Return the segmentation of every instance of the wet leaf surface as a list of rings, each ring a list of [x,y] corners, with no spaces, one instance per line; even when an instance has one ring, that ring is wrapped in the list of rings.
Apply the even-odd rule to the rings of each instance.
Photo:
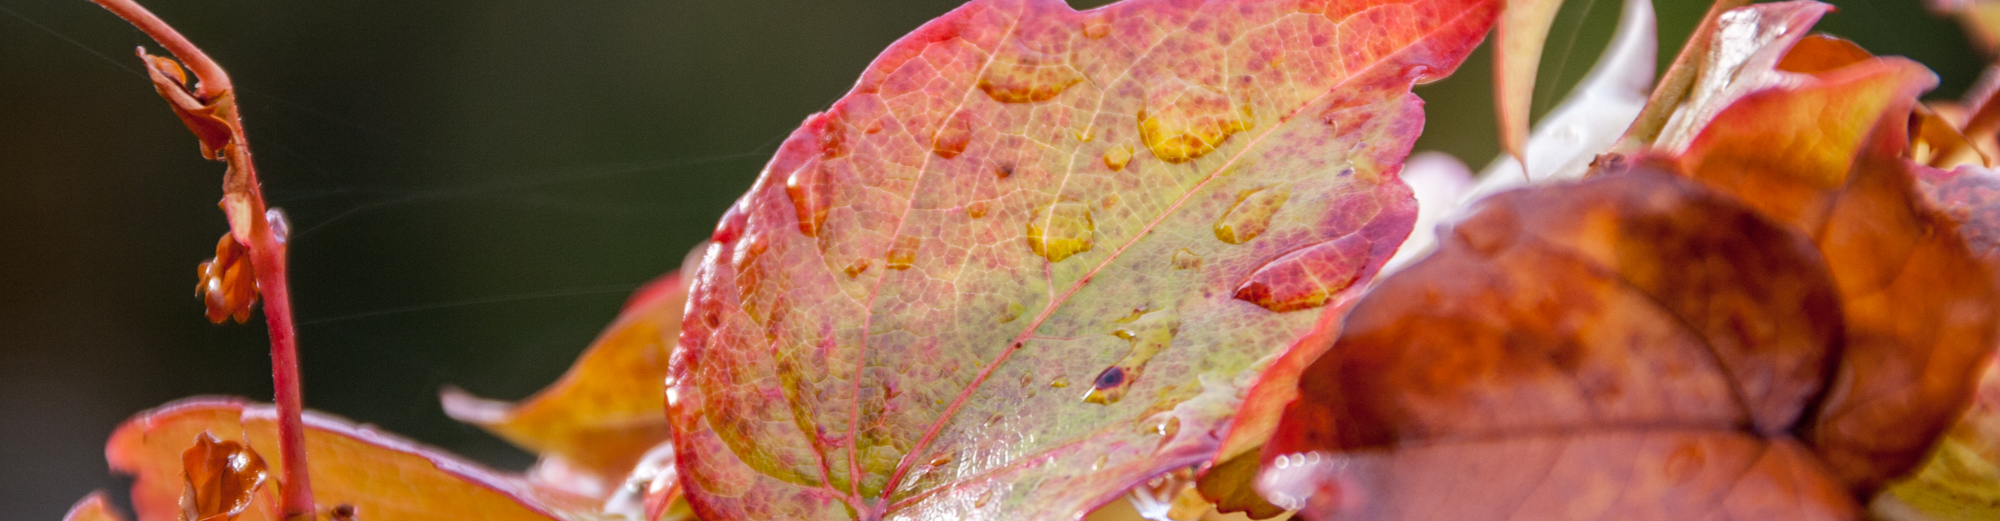
[[[849,95],[796,131],[722,223],[691,292],[690,312],[670,369],[669,406],[687,496],[704,519],[1075,519],[1151,476],[1210,460],[1255,373],[1316,326],[1323,310],[1353,297],[1407,234],[1414,211],[1409,190],[1394,176],[1421,124],[1420,101],[1406,90],[1412,82],[1449,73],[1486,31],[1497,6],[1480,0],[1425,0],[1409,2],[1126,2],[1079,14],[1054,0],[980,0],[935,20],[885,50]]]
[[[305,416],[307,453],[312,462],[311,477],[321,518],[344,506],[357,519],[442,520],[482,519],[503,520],[595,519],[600,505],[595,500],[535,487],[518,477],[507,476],[429,448],[330,416],[310,412]],[[281,465],[276,448],[276,424],[271,406],[221,398],[194,398],[166,405],[131,419],[113,434],[106,453],[114,470],[135,476],[132,497],[139,521],[181,520],[180,499],[183,491],[182,452],[200,436],[207,435],[226,443],[243,443],[256,452],[267,456],[270,467]],[[276,487],[265,487],[236,520],[278,520]]]
[[[220,441],[205,432],[196,436],[192,446],[182,452],[184,487],[180,504],[183,521],[221,521],[232,519],[249,507],[256,493],[264,484],[269,476],[265,462],[259,454],[242,443],[234,441]]]

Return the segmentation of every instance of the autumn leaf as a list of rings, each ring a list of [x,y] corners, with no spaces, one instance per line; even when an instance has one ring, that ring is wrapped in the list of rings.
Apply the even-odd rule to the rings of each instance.
[[[687,280],[676,273],[668,273],[638,290],[617,317],[557,382],[518,405],[482,399],[453,388],[443,394],[444,410],[455,419],[478,425],[542,458],[527,475],[536,481],[587,496],[604,498],[618,487],[648,451],[668,441],[664,404],[664,382],[670,340],[677,337],[686,299]]]
[[[1710,39],[1701,43],[1702,52],[1688,66],[1694,70],[1693,83],[1684,101],[1668,109],[1675,109],[1653,143],[1656,149],[1668,153],[1679,153],[1698,132],[1709,127],[1715,114],[1746,94],[1785,83],[1796,77],[1778,69],[1777,64],[1798,41],[1806,37],[1817,20],[1831,9],[1830,5],[1809,0],[1794,0],[1752,5],[1729,10],[1717,17]]]
[[[506,476],[438,451],[327,415],[309,413],[305,416],[306,452],[314,463],[310,469],[320,517],[342,508],[359,519],[455,520],[470,519],[506,520],[597,519],[600,504],[591,499],[533,486],[519,478]],[[114,432],[106,450],[113,468],[136,477],[131,494],[139,521],[167,521],[180,519],[183,486],[182,453],[201,436],[244,444],[278,464],[275,411],[269,406],[231,399],[193,398],[166,405],[133,418]],[[275,487],[267,487],[237,519],[248,521],[279,520]]]
[[[1495,36],[1495,96],[1503,148],[1526,170],[1528,166],[1527,144],[1529,133],[1529,110],[1531,106],[1533,88],[1547,34],[1561,5],[1562,0],[1506,0]]]
[[[90,494],[73,506],[64,516],[63,521],[125,521],[124,517],[116,512],[107,501],[103,492],[99,491]]]
[[[1847,486],[1864,493],[1913,467],[1965,406],[1981,363],[1995,345],[1993,282],[1985,266],[1968,250],[1950,218],[1924,205],[1917,191],[1917,165],[1906,158],[1908,118],[1918,94],[1936,84],[1935,76],[1920,65],[1900,58],[1872,58],[1812,74],[1794,76],[1789,83],[1746,94],[1717,114],[1677,161],[1687,175],[1741,200],[1815,240],[1840,290],[1847,329],[1840,371],[1815,417],[1803,430],[1803,437]]]
[[[197,435],[192,446],[182,452],[182,473],[184,484],[180,505],[183,521],[226,521],[234,518],[249,507],[257,492],[269,477],[268,470],[261,456],[245,444],[235,441],[220,441],[204,431]]]
[[[1812,243],[1730,198],[1645,165],[1623,175],[1495,194],[1452,230],[1435,254],[1386,279],[1355,305],[1338,344],[1308,369],[1296,401],[1269,446],[1264,485],[1270,498],[1316,519],[1523,519],[1616,517],[1653,512],[1664,518],[1806,519],[1850,517],[1858,507],[1790,432],[1825,385],[1843,331],[1835,287]]]
[[[1341,2],[1178,2],[1134,0],[1078,14],[1058,0],[980,0],[931,22],[884,51],[848,96],[792,134],[752,188],[725,217],[691,291],[690,312],[670,368],[669,411],[688,497],[703,519],[1076,518],[1148,477],[1209,460],[1255,372],[1312,328],[1324,308],[1352,297],[1407,234],[1414,207],[1395,173],[1421,125],[1420,103],[1407,86],[1450,72],[1489,27],[1497,7],[1487,1]]]

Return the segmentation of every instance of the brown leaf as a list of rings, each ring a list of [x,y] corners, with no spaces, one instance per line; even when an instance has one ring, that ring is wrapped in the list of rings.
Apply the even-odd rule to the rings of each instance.
[[[1803,437],[1851,490],[1865,494],[1914,466],[1965,405],[1979,365],[1995,344],[1994,313],[1999,310],[1988,269],[1967,250],[1950,219],[1926,207],[1915,191],[1914,164],[1904,157],[1909,116],[1917,94],[1935,84],[1936,78],[1920,65],[1898,58],[1874,58],[1806,77],[1790,85],[1750,93],[1720,112],[1677,161],[1689,176],[1733,196],[1812,238],[1823,254],[1840,291],[1847,328],[1840,370],[1815,416],[1803,428]]]
[[[208,320],[218,324],[231,319],[239,323],[245,323],[260,297],[251,257],[247,248],[235,239],[234,234],[224,233],[216,247],[216,256],[198,265],[197,295],[204,303]]]
[[[1530,519],[1644,515],[1666,518],[1840,518],[1858,508],[1788,432],[1821,392],[1840,339],[1841,323],[1834,286],[1811,243],[1729,198],[1647,165],[1629,173],[1493,196],[1451,232],[1436,254],[1381,282],[1349,315],[1340,341],[1301,378],[1300,394],[1271,442],[1263,484],[1268,497],[1315,520],[1355,514],[1366,519]]]
[[[269,476],[263,457],[244,444],[234,441],[219,441],[207,432],[195,436],[194,444],[181,453],[184,484],[180,505],[183,521],[207,521],[232,519],[248,508],[257,493]]]

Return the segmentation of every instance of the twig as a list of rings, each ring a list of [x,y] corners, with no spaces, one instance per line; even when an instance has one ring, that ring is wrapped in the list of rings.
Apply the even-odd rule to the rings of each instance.
[[[261,192],[227,73],[201,50],[151,12],[131,0],[91,0],[137,27],[185,64],[196,80],[191,91],[173,62],[139,53],[145,58],[156,87],[202,142],[205,156],[229,163],[221,205],[229,219],[232,236],[248,248],[269,331],[276,405],[279,413],[279,444],[281,455],[281,508],[285,519],[311,519],[315,513],[304,441],[301,382],[294,325],[286,274],[286,251],[282,232],[274,230]]]

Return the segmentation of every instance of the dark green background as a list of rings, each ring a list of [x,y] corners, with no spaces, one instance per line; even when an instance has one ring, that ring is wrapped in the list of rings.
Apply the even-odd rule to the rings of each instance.
[[[243,112],[271,202],[288,210],[294,224],[292,275],[301,328],[307,404],[513,470],[527,465],[529,456],[442,416],[435,393],[449,383],[503,399],[524,396],[555,378],[613,314],[630,288],[676,266],[799,120],[841,96],[871,57],[895,38],[958,4],[956,0],[796,0],[525,2],[148,1],[229,70],[239,86]],[[192,394],[229,394],[268,399],[270,384],[261,317],[248,326],[211,326],[193,295],[194,268],[225,229],[216,201],[222,165],[197,158],[195,142],[152,91],[130,50],[148,40],[84,0],[0,0],[0,519],[53,520],[91,489],[124,487],[106,471],[101,445],[118,421],[137,411]],[[1979,65],[1956,27],[1922,12],[1918,1],[1848,2],[1820,28],[1857,39],[1878,53],[1910,55],[1937,68],[1951,96],[1971,82]],[[1478,166],[1494,156],[1488,58],[1482,50],[1454,79],[1419,89],[1431,103],[1430,130],[1418,148],[1447,150]],[[1538,111],[1584,73],[1609,34],[1617,1],[1572,0],[1553,30]],[[1668,59],[1700,15],[1699,1],[1667,0],[1660,14]]]

